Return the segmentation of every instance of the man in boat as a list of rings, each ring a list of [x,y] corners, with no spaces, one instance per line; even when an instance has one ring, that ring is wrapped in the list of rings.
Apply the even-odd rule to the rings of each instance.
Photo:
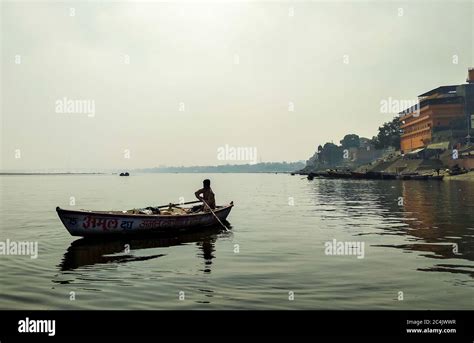
[[[203,205],[195,206],[193,208],[193,212],[199,211],[201,210],[208,211],[210,207],[211,209],[215,209],[215,195],[212,190],[210,186],[211,183],[209,179],[205,179],[203,182],[203,188],[196,191],[195,195],[197,199],[204,202],[204,204]],[[205,205],[207,204],[208,206]]]

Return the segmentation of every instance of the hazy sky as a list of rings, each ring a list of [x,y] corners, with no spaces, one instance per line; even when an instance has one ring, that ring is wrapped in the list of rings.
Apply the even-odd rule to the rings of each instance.
[[[338,142],[348,132],[371,138],[376,133],[378,126],[393,117],[393,113],[380,113],[381,101],[414,99],[419,94],[441,85],[463,83],[473,60],[474,5],[472,1],[348,2],[196,2],[176,3],[142,2],[2,2],[1,22],[2,168],[8,170],[134,168],[164,165],[215,165],[235,162],[217,160],[217,150],[223,146],[256,148],[261,161],[305,160],[313,154],[318,144],[328,141]],[[93,114],[74,103],[71,114],[57,106],[64,100],[85,100],[95,106]]]

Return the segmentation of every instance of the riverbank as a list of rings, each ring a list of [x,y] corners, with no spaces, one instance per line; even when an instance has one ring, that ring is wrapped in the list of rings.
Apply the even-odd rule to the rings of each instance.
[[[447,176],[443,179],[446,180],[456,180],[469,181],[474,182],[474,171],[472,171],[465,174],[451,176]]]

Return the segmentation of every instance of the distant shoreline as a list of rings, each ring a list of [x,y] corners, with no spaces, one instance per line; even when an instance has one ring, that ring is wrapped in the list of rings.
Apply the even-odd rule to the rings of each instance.
[[[102,175],[107,174],[109,173],[95,172],[87,172],[89,173],[83,172],[79,172],[75,173],[69,172],[50,172],[52,173],[44,172],[16,172],[0,172],[0,175]]]
[[[290,174],[305,167],[305,163],[301,161],[297,162],[266,162],[254,164],[224,165],[211,166],[165,167],[140,168],[126,169],[105,168],[100,172],[26,172],[0,171],[0,175],[96,175],[117,174],[127,172],[131,175],[142,174],[153,174],[157,173],[176,174],[193,174],[200,173],[204,174],[221,173],[281,173]]]
[[[157,173],[291,173],[297,170],[300,170],[305,167],[305,163],[302,160],[297,162],[264,162],[253,164],[231,164],[211,166],[165,167],[143,168],[138,168],[130,172]]]
[[[211,171],[207,172],[201,171],[182,171],[178,172],[164,171],[157,172],[131,172],[130,176],[141,174],[141,175],[152,174],[291,174],[295,172],[283,171]],[[40,173],[21,173],[9,172],[5,173],[0,171],[0,176],[16,176],[51,175],[51,176],[58,175],[119,175],[119,172],[113,173],[114,172],[107,173],[103,172],[85,173],[66,173],[56,172],[48,173],[44,172]]]

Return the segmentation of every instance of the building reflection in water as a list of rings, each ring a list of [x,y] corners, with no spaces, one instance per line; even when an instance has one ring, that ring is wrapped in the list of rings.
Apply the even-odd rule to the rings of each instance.
[[[447,180],[441,181],[406,181],[390,180],[380,181],[328,180],[323,179],[311,186],[316,188],[316,208],[323,220],[338,220],[342,222],[350,217],[355,226],[360,225],[365,225],[370,218],[384,218],[384,225],[377,225],[378,235],[397,235],[407,237],[409,241],[416,241],[403,244],[383,244],[375,246],[421,252],[424,257],[436,259],[452,259],[474,261],[474,186],[473,182]],[[425,271],[439,271],[457,273],[463,273],[474,277],[474,267],[470,265],[452,264],[444,263],[435,265],[428,269],[418,269]]]
[[[400,247],[408,250],[426,252],[425,257],[443,259],[464,259],[470,261],[474,261],[473,239],[474,227],[474,184],[470,182],[460,181],[426,182],[407,182],[402,182],[402,190],[404,217],[410,228],[409,234],[417,239],[420,243],[407,244]],[[446,271],[456,273],[464,273],[474,277],[474,270],[472,266],[448,264],[439,264],[424,271]]]

